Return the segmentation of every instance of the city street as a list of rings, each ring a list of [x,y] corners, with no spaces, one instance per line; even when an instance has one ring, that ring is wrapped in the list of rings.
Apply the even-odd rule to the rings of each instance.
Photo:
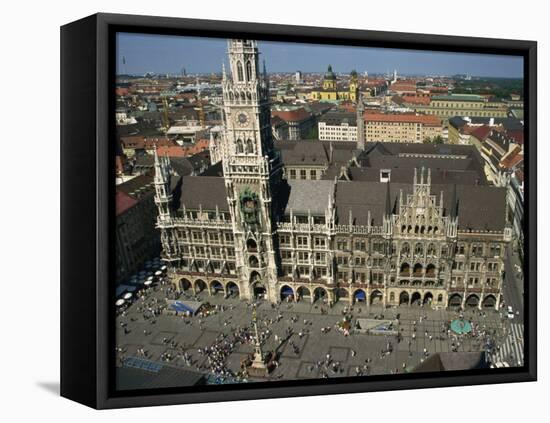
[[[523,323],[524,320],[523,315],[524,312],[523,307],[523,293],[524,289],[523,272],[518,272],[518,269],[521,269],[521,263],[516,252],[515,254],[510,246],[506,251],[507,256],[504,261],[505,267],[505,276],[503,293],[506,306],[512,306],[514,312],[519,311],[519,316],[517,313],[514,319],[515,323]]]
[[[494,362],[498,362],[507,363],[511,365],[523,365],[524,361],[524,314],[523,299],[524,285],[523,272],[518,270],[522,268],[518,255],[514,252],[512,248],[508,248],[506,253],[505,268],[505,276],[503,288],[503,296],[504,302],[501,308],[501,313],[505,318],[507,315],[507,309],[510,305],[514,313],[514,319],[503,319],[505,323],[504,326],[506,333],[504,341],[493,358]]]

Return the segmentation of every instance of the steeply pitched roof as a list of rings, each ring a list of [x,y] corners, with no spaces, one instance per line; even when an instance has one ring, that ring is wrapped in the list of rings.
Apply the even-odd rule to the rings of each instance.
[[[368,218],[370,211],[371,224],[378,225],[382,224],[387,198],[387,184],[378,182],[338,181],[336,188],[336,208],[338,224],[349,224],[350,210],[352,217],[352,223],[356,225],[369,225]],[[402,189],[406,192],[412,191],[412,184],[395,184],[391,183],[390,188],[389,199],[392,209],[399,197],[399,190]]]
[[[325,180],[289,180],[288,184],[290,187],[290,193],[285,210],[285,214],[289,214],[291,209],[297,214],[306,214],[310,212],[314,215],[324,215],[328,205],[328,199],[334,187],[334,182]]]
[[[506,188],[490,186],[474,186],[462,185],[457,187],[458,215],[458,222],[459,230],[502,231],[506,223]],[[433,185],[432,192],[444,191],[444,201],[448,201],[445,207],[450,211],[451,205],[452,193],[450,185]]]
[[[192,209],[198,209],[201,207],[206,210],[215,210],[217,205],[220,211],[229,211],[227,200],[227,195],[223,178],[214,176],[184,176],[182,180],[180,201],[180,205]]]
[[[164,146],[159,146],[157,149],[157,153],[160,157],[165,155],[169,157],[185,157],[186,153],[185,149],[178,145],[166,146],[162,145]]]
[[[490,133],[492,129],[490,126],[485,125],[481,125],[473,130],[470,134],[472,136],[481,141],[484,141]]]
[[[116,216],[119,216],[137,204],[137,200],[136,200],[129,195],[124,192],[117,189],[116,192],[115,205],[116,203]]]
[[[284,148],[280,148],[282,160],[285,165],[302,165],[325,166],[328,164],[328,160],[327,153],[322,143],[313,141],[299,141],[301,142],[284,143],[287,145],[278,144]]]
[[[489,186],[481,186],[461,185],[456,187],[456,196],[459,230],[494,231],[501,231],[505,228],[506,204],[506,189]],[[369,210],[373,225],[381,225],[384,216],[387,192],[386,183],[376,182],[338,181],[336,188],[336,211],[339,224],[349,224],[349,212],[351,211],[354,225],[367,225]],[[431,193],[436,196],[439,202],[439,195],[443,191],[445,215],[449,215],[453,207],[453,201],[455,185],[447,184],[432,184]],[[397,208],[401,189],[404,195],[412,193],[413,184],[390,183],[390,203],[392,208]]]
[[[135,177],[121,184],[117,185],[117,190],[122,192],[137,200],[145,195],[152,194],[154,193],[154,187],[153,182],[154,178],[153,175],[147,174],[143,174]]]
[[[486,177],[483,167],[483,161],[478,150],[473,146],[467,145],[398,143],[376,143],[368,144],[365,150],[358,155],[357,162],[361,164],[359,168],[351,168],[352,180],[379,181],[379,169],[386,169],[391,171],[391,182],[412,183],[415,168],[430,168],[432,172],[432,183],[450,183],[482,185],[487,183]]]

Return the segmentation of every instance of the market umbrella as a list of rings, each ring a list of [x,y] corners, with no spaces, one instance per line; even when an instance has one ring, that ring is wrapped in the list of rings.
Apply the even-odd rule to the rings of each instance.
[[[146,286],[150,286],[153,282],[152,280],[148,280],[143,284]]]
[[[132,293],[128,292],[125,295],[124,293],[123,299],[128,300],[132,297]]]
[[[119,307],[122,306],[125,302],[125,300],[123,299],[118,299],[115,304],[117,304],[115,305]]]

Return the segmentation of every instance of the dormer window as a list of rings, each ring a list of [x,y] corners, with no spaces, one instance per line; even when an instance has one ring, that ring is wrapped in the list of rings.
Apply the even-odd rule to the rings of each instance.
[[[391,182],[390,181],[391,177],[391,170],[389,169],[381,169],[380,172],[380,182],[385,183]]]

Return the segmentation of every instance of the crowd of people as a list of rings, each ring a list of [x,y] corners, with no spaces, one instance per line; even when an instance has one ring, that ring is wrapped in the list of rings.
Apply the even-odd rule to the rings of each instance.
[[[283,301],[275,304],[261,306],[257,317],[258,339],[256,340],[252,322],[239,325],[233,323],[232,311],[237,307],[234,303],[213,305],[209,313],[201,316],[193,316],[188,313],[178,315],[185,325],[196,326],[202,331],[210,325],[221,331],[210,345],[203,346],[181,345],[169,337],[161,339],[166,348],[159,356],[161,361],[211,375],[220,383],[227,381],[246,381],[248,377],[247,369],[229,358],[236,352],[253,351],[258,340],[262,347],[265,357],[270,357],[275,370],[280,369],[281,351],[285,351],[291,357],[299,358],[305,346],[306,336],[312,334],[314,320],[292,310],[293,302]],[[433,320],[428,320],[428,312],[418,306],[418,318],[410,323],[410,329],[400,324],[400,314],[393,311],[396,326],[400,328],[395,336],[385,336],[383,346],[377,355],[370,347],[369,352],[351,350],[351,357],[356,364],[351,366],[350,373],[360,376],[372,374],[375,369],[397,373],[405,371],[416,362],[423,361],[436,351],[436,341],[448,342],[450,352],[464,351],[466,341],[469,349],[478,348],[491,354],[497,349],[503,334],[486,323],[486,313],[479,310],[455,313],[457,318],[468,318],[472,323],[472,331],[467,334],[456,334],[451,330],[450,321],[442,322],[438,329],[434,327]],[[201,295],[188,292],[183,294],[174,290],[162,277],[155,285],[136,293],[131,315],[128,308],[121,310],[119,317],[122,338],[131,332],[129,322],[143,321],[148,325],[143,331],[144,344],[150,343],[156,321],[167,308],[166,299],[185,299],[201,301]],[[346,375],[347,360],[336,360],[329,354],[320,350],[319,354],[326,354],[323,358],[306,367],[306,373],[324,378]],[[357,307],[347,306],[341,312],[344,318],[333,325],[323,325],[318,329],[323,337],[334,331],[346,337],[355,335],[353,328],[354,316],[362,312]],[[396,347],[404,340],[408,343],[408,357],[402,363],[399,359],[400,369],[391,358],[395,355]],[[153,355],[144,347],[138,347],[136,352],[117,347],[121,363],[126,355],[131,353],[141,357],[153,360]],[[258,304],[248,301],[245,305],[247,314]],[[328,314],[328,310],[321,306],[317,313]],[[207,323],[215,316],[224,316],[215,322]],[[282,377],[283,370],[273,377]]]

